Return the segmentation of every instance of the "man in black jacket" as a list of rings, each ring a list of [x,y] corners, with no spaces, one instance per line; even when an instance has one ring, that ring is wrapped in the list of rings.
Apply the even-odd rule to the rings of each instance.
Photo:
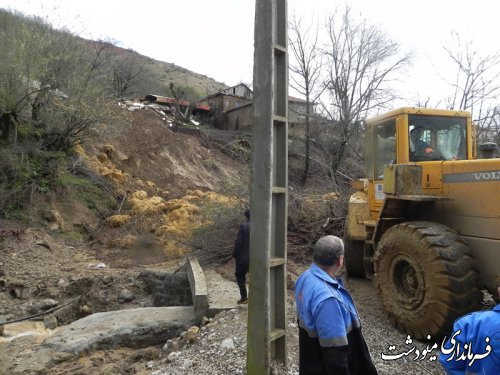
[[[240,292],[240,300],[236,302],[239,304],[244,304],[248,303],[246,284],[246,275],[249,270],[249,251],[250,229],[250,211],[247,209],[244,214],[247,220],[246,222],[240,225],[232,255],[235,260],[235,273],[236,279]]]

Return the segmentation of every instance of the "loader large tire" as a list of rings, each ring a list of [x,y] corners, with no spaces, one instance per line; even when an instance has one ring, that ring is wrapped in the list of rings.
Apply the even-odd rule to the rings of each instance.
[[[444,225],[428,222],[407,222],[393,226],[383,234],[376,251],[374,281],[381,295],[383,305],[391,320],[399,330],[417,339],[425,339],[429,334],[434,339],[449,335],[454,321],[458,317],[478,308],[483,295],[478,286],[478,274],[476,262],[464,240],[454,231]]]
[[[356,277],[365,277],[365,271],[363,257],[364,259],[364,241],[358,240],[345,240],[345,263],[348,275]]]

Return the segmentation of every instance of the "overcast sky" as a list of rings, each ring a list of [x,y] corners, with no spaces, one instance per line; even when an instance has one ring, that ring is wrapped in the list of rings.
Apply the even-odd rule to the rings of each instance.
[[[162,61],[169,62],[208,76],[230,85],[252,81],[253,49],[254,0],[165,0],[146,2],[123,0],[87,0],[83,1],[39,0],[0,0],[0,8],[18,10],[26,14],[47,17],[54,26],[66,28],[86,38],[110,40],[122,47],[131,48],[142,54]],[[449,42],[451,30],[457,31],[461,37],[473,39],[475,46],[486,54],[500,50],[500,0],[421,0],[412,2],[401,0],[349,0],[352,9],[383,29],[392,39],[400,43],[404,51],[413,51],[415,58],[402,86],[408,99],[408,105],[413,105],[418,95],[422,100],[430,96],[435,103],[448,89],[442,78],[443,73],[450,73],[452,68],[447,64],[442,45]],[[344,1],[324,0],[289,0],[289,19],[294,13],[306,19],[318,19],[322,25],[325,16]]]

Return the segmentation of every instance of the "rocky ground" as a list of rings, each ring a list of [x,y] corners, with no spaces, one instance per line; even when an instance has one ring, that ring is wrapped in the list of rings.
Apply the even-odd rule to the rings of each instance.
[[[169,349],[164,353],[159,354],[158,359],[147,363],[151,368],[151,375],[158,375],[174,374],[186,375],[195,374],[200,375],[207,374],[245,374],[246,352],[246,338],[247,308],[241,307],[218,314],[209,324],[202,328],[198,337],[194,342],[188,344],[181,349]],[[374,288],[368,280],[350,279],[348,285],[357,304],[363,325],[363,331],[375,364],[380,374],[444,374],[439,364],[431,359],[431,354],[421,359],[415,360],[413,356],[404,356],[400,359],[392,361],[382,361],[382,353],[389,354],[389,345],[396,345],[396,351],[403,352],[415,347],[421,351],[429,344],[415,341],[405,344],[407,337],[391,326],[383,313]],[[288,356],[288,368],[273,363],[274,374],[298,374],[298,334],[293,299],[290,291],[288,305],[288,325],[287,334]]]
[[[0,374],[24,373],[29,374],[184,374],[245,374],[247,322],[247,306],[242,306],[222,312],[209,320],[205,320],[203,325],[167,342],[141,349],[121,348],[99,350],[76,357],[69,355],[56,356],[49,366],[30,370],[23,367],[24,358],[31,353],[35,353],[44,336],[24,336],[5,344],[0,343]],[[105,269],[89,269],[88,264],[95,264],[96,259],[90,262],[86,251],[80,250],[80,255],[75,258],[75,249],[66,249],[69,253],[64,257],[48,260],[46,265],[52,274],[46,274],[36,267],[30,272],[21,273],[24,281],[23,293],[34,293],[36,277],[43,282],[44,288],[40,289],[41,295],[25,299],[14,296],[11,288],[0,292],[2,308],[21,316],[42,307],[37,305],[43,300],[58,299],[63,302],[85,290],[91,290],[86,300],[71,307],[62,317],[80,317],[85,304],[92,310],[108,303],[107,310],[141,307],[151,303],[150,297],[138,277],[140,271],[147,267],[139,265],[127,269],[115,268],[109,263]],[[443,374],[439,364],[431,360],[431,356],[416,360],[408,355],[393,361],[382,361],[382,353],[389,353],[389,346],[394,345],[400,354],[414,346],[422,351],[429,343],[407,342],[405,336],[392,327],[383,312],[376,292],[370,281],[351,278],[346,283],[356,302],[363,325],[363,330],[373,358],[380,374]],[[47,247],[36,243],[45,240],[53,251],[60,245],[36,231],[37,236],[29,237],[32,243],[27,252],[20,251],[19,242],[14,237],[4,240],[3,265],[9,275],[15,274],[12,258],[19,262],[18,267],[27,262],[19,260],[25,257],[33,264],[47,258],[40,255],[36,250],[49,251]],[[288,369],[275,365],[275,374],[298,374],[298,337],[292,291],[289,291],[287,340],[288,346]],[[232,280],[232,264],[228,263],[216,269],[229,280],[211,286],[212,294],[234,301],[237,297],[237,289]],[[93,279],[92,283],[68,294],[72,289],[58,281],[65,280],[70,285],[81,279]],[[120,303],[118,297],[123,288],[131,291],[135,296],[134,300]],[[291,278],[295,277],[308,265],[290,263]],[[174,270],[180,265],[174,262],[146,266]],[[206,271],[210,275],[217,271],[212,269]],[[3,367],[7,363],[13,364],[9,368]],[[53,354],[41,352],[41,356]]]

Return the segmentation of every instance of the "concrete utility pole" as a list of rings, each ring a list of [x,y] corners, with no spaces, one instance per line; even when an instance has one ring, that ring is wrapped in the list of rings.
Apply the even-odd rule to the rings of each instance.
[[[270,359],[275,359],[287,365],[287,349],[285,332],[287,324],[286,313],[286,258],[287,225],[288,135],[288,64],[287,41],[287,0],[256,0],[255,25],[254,80],[252,162],[250,251],[250,281],[247,344],[247,374],[252,375],[270,375]]]

